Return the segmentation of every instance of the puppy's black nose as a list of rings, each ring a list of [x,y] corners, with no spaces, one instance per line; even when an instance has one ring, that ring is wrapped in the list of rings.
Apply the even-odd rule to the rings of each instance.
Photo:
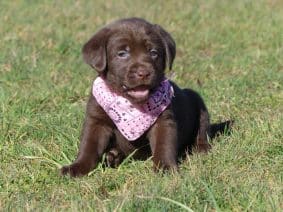
[[[145,69],[138,69],[136,73],[136,77],[140,79],[145,79],[149,77],[150,75],[150,71],[149,71]]]

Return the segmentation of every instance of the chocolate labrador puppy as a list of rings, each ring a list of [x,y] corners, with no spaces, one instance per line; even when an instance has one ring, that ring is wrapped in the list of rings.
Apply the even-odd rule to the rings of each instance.
[[[212,147],[208,142],[208,137],[214,137],[217,132],[222,132],[230,126],[230,121],[218,124],[211,125],[209,121],[209,115],[206,107],[202,99],[195,91],[188,89],[180,89],[177,85],[165,78],[165,70],[167,66],[171,70],[176,51],[175,42],[168,32],[158,25],[152,24],[140,18],[130,18],[116,21],[99,30],[83,47],[82,51],[85,62],[98,72],[98,76],[93,85],[91,94],[87,105],[85,122],[83,126],[80,146],[77,158],[72,164],[61,169],[61,174],[75,177],[85,175],[95,168],[105,152],[108,165],[114,167],[118,166],[124,158],[133,153],[133,157],[139,159],[145,159],[152,156],[155,170],[165,169],[176,170],[179,156],[189,153],[194,149],[199,152],[206,152]]]

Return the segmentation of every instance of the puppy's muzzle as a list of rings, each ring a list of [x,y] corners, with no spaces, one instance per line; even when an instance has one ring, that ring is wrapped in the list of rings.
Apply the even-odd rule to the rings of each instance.
[[[148,80],[151,76],[151,72],[153,72],[147,69],[142,67],[142,68],[135,69],[130,71],[129,76],[130,79],[133,79],[137,81],[143,81]]]
[[[149,71],[145,69],[141,69],[137,70],[136,74],[136,78],[141,79],[139,80],[144,80],[149,78],[150,76],[151,75]]]

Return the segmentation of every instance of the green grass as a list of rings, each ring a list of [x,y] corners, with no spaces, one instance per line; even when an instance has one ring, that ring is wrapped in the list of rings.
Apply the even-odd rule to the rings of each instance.
[[[139,1],[124,0],[119,1],[1,1],[0,6],[0,161],[0,210],[47,210],[147,211],[276,211],[283,210],[283,77],[283,2],[279,0],[253,1],[247,0],[231,1],[227,0]],[[58,168],[62,165],[67,164],[75,158],[77,151],[81,126],[84,116],[85,104],[95,72],[83,63],[80,52],[83,44],[99,28],[116,18],[139,16],[161,25],[173,35],[177,44],[177,57],[175,61],[173,78],[179,85],[193,88],[201,94],[206,102],[213,121],[235,118],[236,122],[232,135],[219,137],[214,143],[212,152],[206,155],[193,155],[183,162],[180,168],[180,173],[173,175],[168,173],[163,176],[153,173],[151,161],[128,161],[118,169],[103,169],[99,167],[87,177],[77,179],[61,178],[58,174]]]

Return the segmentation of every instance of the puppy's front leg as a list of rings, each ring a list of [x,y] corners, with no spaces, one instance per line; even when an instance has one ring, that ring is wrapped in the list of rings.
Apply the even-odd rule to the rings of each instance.
[[[177,170],[177,128],[173,113],[170,109],[166,109],[160,116],[152,127],[149,132],[149,138],[152,154],[153,156],[154,170],[157,171],[160,169],[164,169]]]
[[[61,175],[70,175],[71,177],[75,177],[82,176],[86,174],[96,167],[102,155],[109,143],[109,140],[112,133],[112,129],[110,127],[103,125],[97,120],[91,117],[87,117],[84,124],[80,146],[79,151],[77,158],[74,163],[68,166],[64,166],[61,170]]]

